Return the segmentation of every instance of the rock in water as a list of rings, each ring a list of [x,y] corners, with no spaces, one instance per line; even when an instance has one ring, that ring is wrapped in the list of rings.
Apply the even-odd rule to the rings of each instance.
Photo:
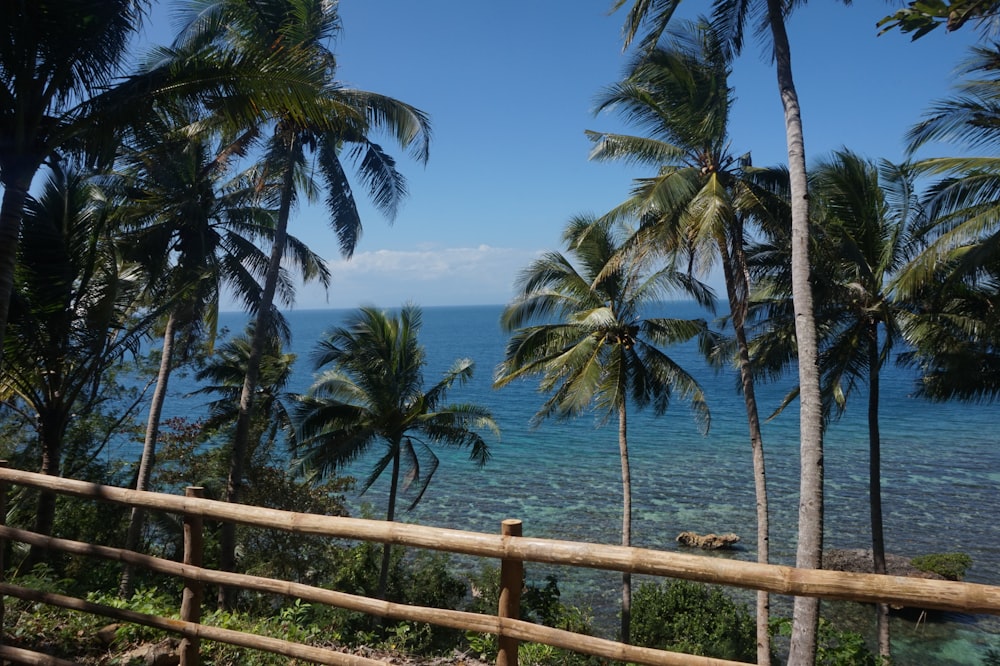
[[[831,549],[823,552],[822,569],[856,573],[873,573],[873,558],[871,549]],[[890,553],[885,553],[887,575],[932,579],[945,580],[943,576],[930,572],[920,570],[912,565],[911,558]]]
[[[676,537],[676,541],[682,545],[690,547],[695,547],[707,550],[711,550],[728,549],[733,548],[736,543],[740,541],[740,537],[734,533],[730,533],[718,535],[711,533],[704,535],[700,535],[694,532],[686,531],[681,533]]]

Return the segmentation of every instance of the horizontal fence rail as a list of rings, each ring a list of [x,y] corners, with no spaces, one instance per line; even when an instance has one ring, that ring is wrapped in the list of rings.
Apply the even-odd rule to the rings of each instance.
[[[32,532],[0,526],[0,538],[8,538],[29,544],[50,548],[74,555],[99,557],[143,567],[155,572],[204,583],[221,585],[286,596],[392,619],[424,622],[461,630],[509,636],[521,640],[544,643],[561,648],[586,652],[611,659],[652,665],[695,664],[735,664],[740,662],[704,658],[700,661],[677,661],[675,653],[621,644],[617,642],[535,624],[531,622],[463,611],[404,605],[281,580],[193,567],[169,560],[144,555],[121,549],[44,536]],[[43,600],[34,596],[26,599],[34,601]],[[0,585],[0,591],[13,587]]]
[[[99,604],[55,593],[44,592],[0,582],[0,593],[26,600],[103,616],[119,621],[147,626],[182,635],[186,638],[204,638],[243,647],[269,651],[275,654],[338,666],[383,666],[383,662],[341,652],[289,642],[284,640],[169,618],[165,618]]]
[[[513,537],[375,520],[303,514],[224,502],[125,489],[2,468],[0,480],[82,497],[280,530],[294,533],[381,542],[497,559],[510,558],[528,561],[671,577],[795,596],[807,596],[975,613],[1000,614],[1000,587],[972,583],[806,569],[628,547],[585,543],[529,537]]]
[[[804,569],[636,548],[523,537],[505,523],[503,534],[489,534],[373,520],[303,514],[198,498],[130,490],[4,468],[0,470],[0,483],[11,483],[74,496],[161,511],[300,534],[380,542],[496,559],[504,563],[528,561],[670,577],[777,593],[975,613],[1000,614],[1000,587],[970,583]],[[105,558],[203,584],[208,583],[288,596],[392,619],[425,622],[462,630],[495,634],[501,638],[537,642],[611,659],[657,666],[734,666],[737,662],[636,647],[522,621],[500,611],[497,616],[397,604],[279,580],[211,570],[120,549],[66,540],[0,526],[0,537],[78,555]],[[374,662],[350,655],[263,637],[256,641],[229,635],[238,633],[197,624],[112,609],[76,599],[0,584],[0,593],[99,614],[173,631],[189,639],[205,638],[340,666],[367,666]],[[516,665],[516,643],[513,656],[507,641],[500,658],[512,666]]]

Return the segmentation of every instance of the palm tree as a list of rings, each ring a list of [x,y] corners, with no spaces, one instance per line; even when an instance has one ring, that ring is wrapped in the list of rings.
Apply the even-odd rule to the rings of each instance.
[[[821,568],[823,546],[823,430],[816,325],[813,316],[813,297],[810,284],[809,242],[810,230],[808,187],[802,118],[791,65],[791,51],[785,23],[786,15],[799,3],[780,0],[713,0],[714,23],[722,40],[734,56],[741,52],[748,17],[755,22],[760,32],[769,32],[779,91],[784,113],[791,199],[792,249],[791,256],[800,395],[800,495],[796,566],[803,568]],[[624,29],[624,41],[626,49],[644,25],[650,25],[642,43],[645,50],[655,46],[681,0],[633,0]],[[819,616],[819,598],[795,597],[789,662],[806,666],[815,662]],[[629,0],[615,0],[614,9],[622,8]]]
[[[665,412],[675,392],[690,402],[697,420],[707,432],[710,415],[700,385],[659,347],[698,337],[704,345],[711,339],[704,321],[651,317],[648,312],[672,292],[680,291],[695,297],[703,306],[711,303],[711,292],[684,274],[669,267],[653,271],[643,264],[639,255],[621,259],[623,243],[615,227],[595,223],[590,217],[573,218],[564,232],[564,240],[579,269],[561,253],[548,253],[528,267],[518,279],[516,300],[502,312],[501,327],[513,334],[507,345],[505,359],[497,369],[494,386],[500,388],[521,377],[540,375],[540,390],[552,393],[534,418],[536,424],[548,416],[572,417],[594,405],[607,416],[617,415],[623,494],[622,545],[631,545],[631,491],[627,428],[627,406],[630,400],[638,409],[651,405],[657,415]],[[630,631],[631,575],[625,571],[622,580],[621,640],[628,642]]]
[[[997,401],[1000,396],[1000,313],[995,306],[1000,300],[1000,264],[983,268],[983,273],[977,281],[954,280],[944,268],[934,287],[929,286],[911,299],[915,312],[902,323],[903,335],[913,350],[900,355],[901,362],[918,368],[920,377],[915,395],[935,401],[957,400],[988,403]]]
[[[204,102],[231,121],[255,119],[276,105],[309,107],[306,91],[315,87],[316,73],[292,53],[271,54],[257,53],[248,58],[218,57],[210,50],[183,52],[157,52],[156,66],[127,78],[123,76],[132,37],[141,28],[149,0],[110,0],[92,3],[73,0],[38,0],[13,4],[2,15],[5,36],[0,44],[0,183],[4,189],[0,217],[0,342],[6,329],[21,223],[29,186],[38,170],[57,153],[84,148],[105,157],[117,148],[117,132],[126,127],[141,126],[153,100],[183,97]],[[280,60],[282,67],[271,65]]]
[[[958,158],[931,158],[915,164],[924,173],[942,177],[928,189],[926,199],[928,226],[926,230],[927,248],[906,267],[897,280],[897,289],[917,304],[913,317],[906,322],[905,335],[916,351],[903,357],[921,370],[923,377],[918,393],[932,399],[994,400],[1000,393],[1000,353],[998,347],[995,306],[1000,278],[1000,160],[989,155]],[[1000,144],[997,128],[998,113],[994,102],[1000,81],[1000,50],[995,46],[974,48],[963,68],[966,77],[957,84],[954,96],[937,102],[908,135],[911,152],[930,141],[953,141],[973,150]]]
[[[843,415],[849,396],[865,384],[868,390],[869,470],[869,491],[874,573],[886,574],[881,487],[881,443],[879,421],[880,369],[890,360],[893,347],[901,338],[901,327],[910,317],[911,304],[900,300],[893,288],[897,274],[920,249],[918,221],[921,214],[909,169],[883,161],[878,165],[844,149],[814,167],[810,181],[815,215],[821,217],[814,255],[823,267],[813,282],[818,295],[816,317],[820,332],[821,387],[826,418]],[[878,649],[883,659],[890,659],[889,612],[887,604],[877,604]],[[787,270],[780,266],[778,275],[771,274],[770,296],[779,301],[789,293]],[[783,367],[793,360],[791,355],[767,351],[768,337],[758,339],[763,358],[778,359]],[[771,335],[770,342],[780,347],[787,347],[787,334]],[[773,309],[771,324],[783,317]],[[793,391],[785,401],[787,405],[798,391]],[[789,309],[784,307],[785,331]]]
[[[869,491],[874,573],[886,574],[881,487],[881,446],[879,422],[880,369],[889,360],[892,346],[900,337],[899,321],[906,311],[890,291],[890,282],[896,273],[915,253],[917,240],[912,231],[920,208],[916,207],[912,178],[904,168],[884,162],[878,167],[847,151],[839,151],[830,161],[819,164],[813,172],[813,190],[823,215],[831,217],[822,224],[835,244],[835,256],[840,258],[837,274],[838,299],[823,299],[818,317],[822,324],[820,364],[822,395],[832,398],[838,413],[843,413],[847,399],[859,380],[868,382]],[[879,653],[886,661],[890,658],[889,609],[887,604],[877,604],[877,622]]]
[[[482,467],[490,457],[489,448],[479,429],[500,433],[488,409],[469,404],[442,405],[448,391],[454,384],[463,384],[473,376],[473,362],[469,359],[457,359],[439,382],[426,391],[423,387],[424,349],[416,339],[421,325],[421,311],[414,305],[405,305],[396,317],[370,307],[362,308],[341,327],[335,328],[320,341],[314,358],[317,369],[332,366],[319,375],[307,394],[299,396],[296,411],[298,427],[297,464],[305,475],[320,479],[384,445],[361,490],[366,490],[390,467],[387,521],[394,521],[401,476],[406,468],[403,489],[416,482],[418,488],[410,507],[415,507],[425,493],[439,462],[430,445],[438,444],[469,449],[470,460]],[[390,560],[390,544],[384,544],[377,596],[384,599]]]
[[[160,418],[174,361],[175,337],[183,333],[182,355],[204,331],[211,345],[216,333],[220,292],[227,284],[248,309],[256,310],[266,256],[255,243],[271,236],[274,212],[261,206],[261,192],[254,173],[239,174],[227,181],[233,160],[244,155],[251,139],[245,134],[230,140],[217,139],[198,127],[198,117],[188,105],[163,106],[154,121],[135,134],[131,145],[120,158],[121,217],[130,230],[123,242],[131,254],[150,272],[149,286],[154,298],[171,303],[164,328],[160,364],[151,403],[135,489],[148,489],[156,448]],[[305,278],[317,277],[326,285],[329,273],[321,260],[296,241],[292,246],[297,264]],[[132,511],[125,548],[136,549],[141,531],[143,512],[137,508]],[[124,597],[131,593],[131,567],[125,567],[119,592]]]
[[[625,213],[644,220],[635,241],[662,252],[688,255],[689,267],[707,270],[720,259],[726,285],[752,453],[756,497],[758,562],[769,562],[769,530],[764,451],[745,327],[749,290],[744,238],[751,211],[741,210],[761,197],[761,190],[743,176],[750,157],[730,155],[727,122],[734,95],[727,81],[730,68],[713,32],[707,24],[689,25],[684,33],[672,33],[669,43],[638,55],[633,61],[624,80],[608,89],[598,100],[598,111],[616,110],[628,121],[649,133],[643,136],[587,132],[595,145],[590,158],[602,160],[627,160],[657,168],[656,176],[637,180],[631,198],[608,215],[613,217]],[[769,619],[769,594],[757,593],[757,629],[758,663],[767,664],[770,654]]]
[[[7,324],[21,224],[29,187],[36,173],[50,156],[73,135],[82,120],[77,118],[79,102],[107,86],[118,72],[133,32],[138,29],[146,4],[135,0],[111,0],[99,3],[85,3],[55,0],[41,0],[7,7],[4,12],[5,36],[0,45],[0,182],[4,190],[0,222],[0,344],[3,340]]]
[[[141,274],[123,260],[117,249],[117,237],[105,195],[81,173],[56,165],[37,199],[28,198],[18,258],[19,263],[11,304],[10,333],[4,341],[8,352],[0,378],[0,398],[25,418],[29,428],[37,431],[42,474],[59,475],[62,471],[64,436],[75,414],[90,412],[99,400],[107,370],[121,361],[126,354],[136,354],[141,340],[160,313],[156,307],[143,313]],[[55,494],[44,492],[39,495],[35,532],[50,534],[55,514]],[[42,552],[33,548],[31,562]]]
[[[914,33],[911,39],[916,40],[940,26],[945,26],[945,31],[950,32],[960,29],[970,21],[975,21],[978,28],[989,28],[1000,13],[1000,3],[995,0],[948,0],[930,4],[916,0],[909,0],[905,9],[900,9],[895,13],[880,20],[877,25],[882,28],[879,34],[898,28],[901,33]]]
[[[291,377],[296,355],[282,351],[288,340],[286,334],[279,333],[268,336],[262,361],[258,398],[255,402],[248,458],[253,461],[269,453],[283,435],[293,444],[295,432],[287,405],[295,398],[284,392]],[[197,390],[195,394],[216,396],[209,404],[209,417],[202,426],[206,432],[228,432],[229,439],[238,417],[238,399],[251,355],[252,327],[251,323],[243,334],[224,343],[195,375],[197,382],[208,383]]]
[[[361,231],[361,222],[344,165],[344,157],[354,161],[375,205],[391,219],[407,190],[393,158],[369,137],[374,131],[384,129],[404,148],[410,148],[417,159],[427,161],[429,132],[428,118],[417,109],[392,98],[342,87],[335,79],[336,60],[325,44],[340,27],[336,4],[323,0],[270,0],[252,5],[236,0],[221,0],[200,5],[187,31],[192,40],[210,39],[221,51],[243,52],[263,49],[298,54],[326,76],[322,86],[313,90],[310,112],[304,113],[300,104],[276,111],[273,135],[269,141],[264,162],[279,182],[278,217],[256,323],[251,359],[240,400],[240,415],[235,432],[226,500],[238,501],[259,364],[281,267],[291,209],[298,196],[300,183],[307,179],[307,155],[312,152],[326,191],[326,206],[343,254],[348,257],[352,254]],[[227,524],[223,529],[222,568],[231,571],[234,565],[233,526]],[[319,191],[319,187],[311,182],[305,189],[309,192]]]

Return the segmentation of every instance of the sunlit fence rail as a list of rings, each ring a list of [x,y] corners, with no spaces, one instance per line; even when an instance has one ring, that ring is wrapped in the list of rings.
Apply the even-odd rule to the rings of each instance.
[[[212,640],[323,664],[365,666],[382,662],[327,649],[199,624],[202,589],[206,583],[290,597],[396,620],[423,622],[459,630],[493,634],[499,636],[498,666],[516,666],[518,641],[536,642],[619,661],[658,666],[735,666],[736,662],[638,647],[534,624],[517,619],[524,561],[653,575],[777,593],[973,613],[1000,614],[1000,586],[890,576],[801,569],[670,552],[520,536],[520,521],[504,521],[499,535],[382,521],[313,515],[229,503],[201,498],[199,488],[189,488],[184,496],[136,491],[9,469],[0,469],[0,497],[5,497],[10,483],[88,499],[179,514],[185,519],[183,563],[116,548],[60,539],[0,525],[0,538],[77,555],[110,559],[184,580],[180,620],[109,607],[70,597],[0,582],[0,594],[104,616],[113,620],[158,628],[181,636],[181,663],[186,666],[198,665],[199,640]],[[206,569],[201,565],[201,524],[206,519],[306,535],[388,543],[498,560],[501,566],[501,592],[497,615],[404,605],[362,597],[292,582]],[[0,657],[20,663],[58,664],[67,662],[42,657],[26,657],[22,651],[0,644]]]

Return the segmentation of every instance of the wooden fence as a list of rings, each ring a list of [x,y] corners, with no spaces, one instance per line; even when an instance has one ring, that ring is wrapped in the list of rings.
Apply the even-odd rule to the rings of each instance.
[[[202,585],[221,585],[290,597],[398,620],[424,622],[465,631],[496,634],[499,638],[498,666],[516,666],[518,642],[530,641],[624,662],[662,666],[736,666],[737,662],[643,648],[547,627],[517,619],[523,567],[525,561],[663,576],[777,593],[975,613],[1000,614],[1000,587],[976,584],[879,575],[801,569],[654,550],[526,537],[522,536],[520,521],[505,520],[498,535],[371,520],[303,514],[209,500],[200,497],[200,489],[191,488],[182,496],[137,491],[9,469],[0,469],[0,503],[10,483],[78,497],[179,514],[184,517],[184,562],[176,562],[121,549],[61,539],[0,526],[0,540],[11,539],[76,555],[104,558],[183,579],[184,585],[180,620],[143,614],[0,582],[0,594],[104,616],[114,620],[153,627],[181,635],[182,666],[197,666],[200,639],[218,641],[309,661],[340,666],[374,666],[380,662],[331,650],[199,624]],[[201,525],[206,518],[305,535],[315,535],[395,544],[499,560],[501,565],[501,592],[497,616],[397,604],[279,580],[211,570],[201,567]],[[0,645],[0,657],[25,664],[62,664],[66,662]]]

